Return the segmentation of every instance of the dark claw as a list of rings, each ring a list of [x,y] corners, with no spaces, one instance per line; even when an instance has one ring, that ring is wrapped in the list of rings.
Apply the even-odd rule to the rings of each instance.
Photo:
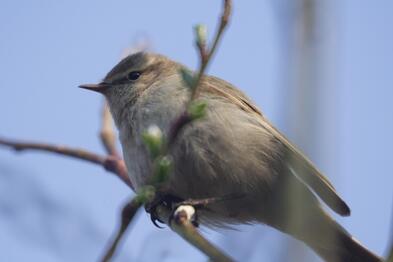
[[[157,228],[162,229],[165,227],[161,227],[160,225],[158,225],[156,221],[159,221],[160,223],[164,223],[154,215],[151,213],[150,216],[150,218],[152,222]]]
[[[158,226],[157,221],[163,224],[165,223],[159,219],[156,213],[156,208],[161,204],[159,203],[154,203],[154,200],[153,203],[148,206],[147,205],[145,206],[146,212],[148,212],[150,214],[150,218],[152,222],[156,227],[161,229],[165,227]]]
[[[172,209],[176,202],[177,203],[182,201],[183,200],[179,198],[172,195],[166,194],[168,195],[157,195],[155,199],[150,203],[146,205],[145,204],[145,208],[146,212],[150,214],[150,218],[153,224],[157,227],[161,229],[164,228],[157,224],[157,221],[163,224],[165,224],[164,222],[159,219],[156,213],[156,208],[161,205],[163,205]]]

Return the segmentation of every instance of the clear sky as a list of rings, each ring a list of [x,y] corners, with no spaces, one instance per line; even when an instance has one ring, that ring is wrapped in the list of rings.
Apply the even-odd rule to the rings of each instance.
[[[140,1],[125,0],[105,1],[1,0],[0,5],[0,136],[38,140],[87,148],[97,152],[103,152],[98,139],[99,115],[102,99],[97,95],[78,89],[79,84],[99,81],[135,42],[147,39],[154,51],[164,54],[191,67],[196,65],[192,26],[204,22],[212,33],[222,1],[154,1],[150,0]],[[328,160],[305,150],[321,169],[327,173],[352,210],[352,217],[337,219],[359,240],[378,254],[384,254],[389,239],[393,192],[392,150],[393,146],[393,31],[393,2],[388,0],[371,1],[337,0],[330,2],[330,8],[326,10],[329,36],[327,46],[331,76],[319,100],[327,110],[325,115],[318,116],[318,122],[334,126],[335,135],[322,141],[314,143],[313,147],[334,145]],[[121,182],[98,167],[60,157],[36,153],[17,154],[0,149],[0,261],[95,261],[102,253],[104,247],[116,224],[120,208],[132,194]],[[258,104],[272,121],[291,138],[295,138],[283,117],[283,103],[291,99],[282,87],[283,67],[287,60],[281,30],[283,16],[289,9],[289,0],[235,1],[234,16],[209,73],[225,79],[241,88]],[[205,261],[201,254],[167,229],[159,230],[152,226],[147,216],[141,212],[121,250],[117,261],[152,261],[158,258],[164,261],[183,261],[184,256],[191,256],[190,261]],[[243,227],[241,232],[224,231],[217,233],[204,229],[207,235],[235,257],[245,261],[280,260],[288,248],[287,238],[263,226]]]

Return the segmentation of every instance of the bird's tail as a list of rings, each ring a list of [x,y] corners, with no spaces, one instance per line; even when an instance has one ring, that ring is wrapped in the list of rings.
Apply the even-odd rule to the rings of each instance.
[[[319,226],[311,226],[310,231],[314,230],[301,239],[299,239],[307,243],[310,247],[324,259],[330,262],[378,262],[383,260],[370,251],[348,233],[336,222],[326,214],[323,214],[323,224],[317,222]]]
[[[322,209],[317,200],[304,184],[299,181],[294,175],[283,176],[285,179],[275,192],[276,194],[272,196],[271,201],[264,207],[270,212],[263,212],[263,216],[259,220],[269,225],[302,241],[310,247],[326,261],[331,262],[379,262],[383,260],[363,246],[356,240],[329,215]]]
[[[274,226],[279,230],[289,234],[302,241],[314,250],[320,257],[329,262],[379,262],[383,260],[363,246],[335,221],[319,207],[317,212],[306,212],[299,213],[290,218],[288,223]]]

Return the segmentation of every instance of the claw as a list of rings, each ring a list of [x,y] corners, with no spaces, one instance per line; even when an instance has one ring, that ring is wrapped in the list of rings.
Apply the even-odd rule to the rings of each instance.
[[[160,225],[158,225],[156,221],[159,221],[160,223],[164,223],[154,215],[152,214],[151,213],[150,218],[152,222],[157,228],[162,229],[165,227],[161,227]]]
[[[157,221],[163,224],[166,224],[161,220],[159,219],[156,213],[156,208],[161,205],[168,206],[166,207],[172,208],[175,204],[176,203],[183,201],[183,200],[179,198],[172,195],[166,194],[168,195],[157,195],[155,199],[150,203],[148,203],[145,207],[146,212],[150,214],[150,218],[152,222],[156,227],[161,229],[164,228],[159,225],[158,225]]]

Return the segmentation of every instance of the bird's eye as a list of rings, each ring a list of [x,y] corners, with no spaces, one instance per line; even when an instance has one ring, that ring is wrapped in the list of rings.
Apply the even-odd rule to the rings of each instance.
[[[137,71],[133,71],[131,72],[127,75],[127,79],[131,81],[135,81],[136,80],[140,77],[141,73],[142,72]]]

